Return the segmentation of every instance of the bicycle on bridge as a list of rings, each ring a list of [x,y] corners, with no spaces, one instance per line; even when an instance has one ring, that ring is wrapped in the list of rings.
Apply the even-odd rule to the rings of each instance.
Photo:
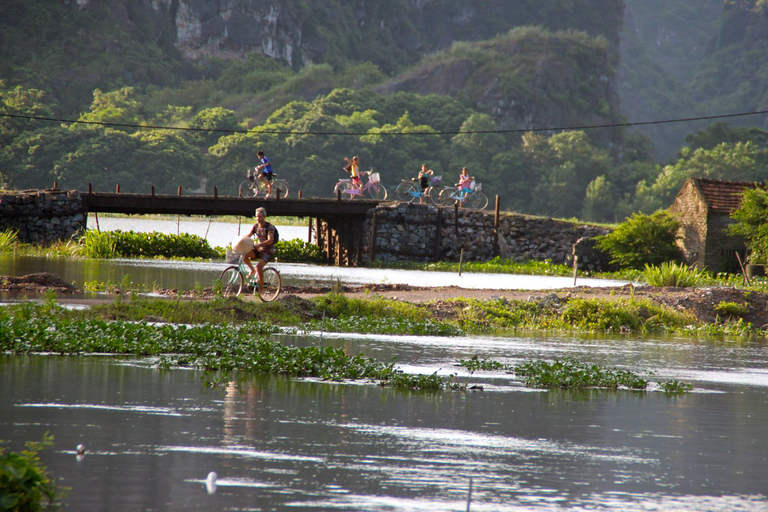
[[[477,184],[472,179],[469,189],[459,189],[455,187],[447,187],[440,191],[439,199],[443,205],[447,204],[451,201],[457,202],[462,207],[468,206],[473,209],[478,210],[482,210],[486,208],[489,202],[488,198],[482,191],[482,184]]]
[[[427,198],[428,201],[438,206],[444,205],[443,199],[440,194],[441,190],[442,176],[430,176],[430,183],[428,187],[422,191],[418,183],[415,179],[409,180],[402,180],[396,189],[396,196],[399,201],[404,202],[412,202],[417,198]]]
[[[248,275],[250,271],[243,261],[243,256],[241,255],[235,260],[229,262],[236,263],[224,269],[216,283],[214,283],[214,290],[220,285],[222,295],[226,297],[235,296],[239,296],[244,292],[250,294],[257,295],[262,300],[266,302],[273,301],[279,296],[281,289],[281,276],[279,271],[269,263],[262,269],[263,275],[263,282],[260,287],[258,281],[258,276],[249,279]]]
[[[263,190],[263,197],[267,199],[267,186],[258,179],[257,173],[249,168],[247,178],[239,186],[239,197],[258,197]],[[271,196],[282,198],[287,198],[289,191],[287,182],[282,179],[273,179],[272,184]]]
[[[340,179],[334,188],[334,194],[338,194],[340,190],[344,194],[348,194],[350,198],[359,197],[367,193],[372,199],[384,201],[387,197],[387,190],[380,182],[380,174],[370,169],[369,171],[360,173],[361,176],[368,176],[368,181],[359,189],[356,187],[350,178],[344,179]]]

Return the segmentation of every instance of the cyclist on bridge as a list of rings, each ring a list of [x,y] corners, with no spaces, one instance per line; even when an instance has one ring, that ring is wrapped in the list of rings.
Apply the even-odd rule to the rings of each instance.
[[[267,197],[271,196],[272,187],[273,171],[270,159],[266,157],[264,152],[260,150],[257,154],[261,163],[256,168],[257,175],[259,179],[267,188]]]

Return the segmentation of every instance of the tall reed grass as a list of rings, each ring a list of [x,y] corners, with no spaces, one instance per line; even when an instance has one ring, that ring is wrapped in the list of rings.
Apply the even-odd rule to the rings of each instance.
[[[16,231],[12,229],[7,229],[4,231],[0,231],[0,253],[5,252],[13,252],[17,247],[19,243],[18,236]]]
[[[107,232],[100,232],[92,230],[87,230],[83,236],[83,253],[86,257],[97,258],[113,258],[117,257],[116,244]]]
[[[674,262],[665,262],[657,266],[646,264],[641,275],[642,279],[649,285],[663,287],[692,287],[701,284],[707,280],[709,276],[706,271],[698,269]]]

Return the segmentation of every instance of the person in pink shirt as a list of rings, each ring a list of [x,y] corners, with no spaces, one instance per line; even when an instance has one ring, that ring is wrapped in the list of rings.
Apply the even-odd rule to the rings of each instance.
[[[467,195],[471,187],[471,183],[474,181],[474,177],[470,176],[466,167],[463,167],[459,177],[459,182],[455,185],[462,196]]]

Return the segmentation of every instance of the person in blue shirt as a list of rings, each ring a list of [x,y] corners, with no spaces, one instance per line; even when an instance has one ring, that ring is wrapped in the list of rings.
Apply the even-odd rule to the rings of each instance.
[[[265,156],[264,152],[260,150],[257,154],[260,160],[260,164],[256,168],[257,175],[259,179],[267,188],[267,197],[271,196],[272,187],[273,171],[270,159]]]

